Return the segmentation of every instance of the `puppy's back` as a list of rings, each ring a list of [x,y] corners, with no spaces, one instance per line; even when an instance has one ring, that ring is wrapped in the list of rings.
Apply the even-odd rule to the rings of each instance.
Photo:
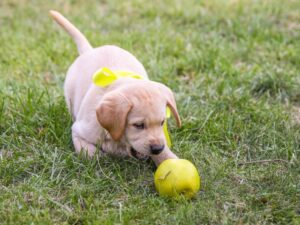
[[[143,65],[132,54],[125,50],[116,46],[106,45],[101,47],[95,48],[79,56],[70,67],[67,74],[64,86],[65,97],[70,111],[72,111],[73,116],[77,117],[76,116],[81,105],[83,99],[89,89],[93,86],[92,81],[92,77],[95,72],[99,69],[103,67],[107,67],[113,70],[122,70],[134,72],[148,79],[147,73]],[[97,87],[99,89],[103,88]]]

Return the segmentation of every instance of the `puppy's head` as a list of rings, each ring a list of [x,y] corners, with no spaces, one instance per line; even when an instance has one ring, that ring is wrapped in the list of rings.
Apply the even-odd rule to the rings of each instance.
[[[99,106],[96,111],[98,120],[102,127],[107,130],[115,141],[119,141],[124,137],[127,143],[137,152],[146,155],[159,154],[165,149],[166,141],[163,130],[163,125],[166,118],[166,108],[169,107],[176,120],[178,126],[181,126],[181,122],[178,113],[175,100],[172,91],[164,85],[150,81],[138,80],[131,84],[117,89],[106,94],[101,101]]]

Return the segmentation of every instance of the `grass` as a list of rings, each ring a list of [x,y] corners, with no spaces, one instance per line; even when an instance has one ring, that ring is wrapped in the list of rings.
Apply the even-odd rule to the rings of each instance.
[[[292,0],[283,2],[279,0],[257,1],[244,0],[170,1],[114,1],[79,0],[73,1],[1,0],[0,5],[0,161],[0,223],[5,224],[300,224],[300,170],[299,160],[300,138],[300,125],[295,122],[292,108],[299,107],[300,37],[300,1]],[[191,160],[198,168],[202,177],[201,190],[196,199],[175,201],[158,197],[153,185],[154,163],[107,157],[84,160],[74,154],[70,133],[71,120],[64,103],[62,86],[67,69],[77,55],[74,43],[47,15],[49,9],[58,9],[83,31],[94,46],[105,44],[116,44],[132,52],[145,66],[152,79],[166,84],[174,90],[183,124],[182,129],[177,129],[174,124],[170,125],[174,144],[173,150],[181,157]],[[271,163],[240,163],[271,159]],[[286,162],[276,162],[279,158]]]

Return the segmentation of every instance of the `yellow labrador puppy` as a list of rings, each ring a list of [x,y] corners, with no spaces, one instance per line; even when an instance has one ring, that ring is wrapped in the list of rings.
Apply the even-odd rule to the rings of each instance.
[[[131,53],[116,46],[106,45],[94,49],[80,31],[58,12],[50,10],[50,14],[55,21],[67,31],[74,40],[78,48],[79,56],[69,68],[64,85],[64,93],[68,108],[73,118],[74,122],[72,126],[72,137],[74,146],[77,153],[83,151],[92,157],[96,151],[96,145],[100,145],[103,152],[121,155],[142,156],[150,156],[154,161],[158,165],[166,159],[178,157],[168,148],[163,130],[163,125],[166,115],[166,107],[169,107],[176,120],[178,127],[181,123],[172,91],[164,85],[156,82],[150,81],[144,67]],[[108,68],[113,71],[119,70],[131,72],[138,74],[145,79],[137,79],[125,77],[117,80],[107,87],[99,87],[92,82],[92,77],[95,72],[104,67]]]

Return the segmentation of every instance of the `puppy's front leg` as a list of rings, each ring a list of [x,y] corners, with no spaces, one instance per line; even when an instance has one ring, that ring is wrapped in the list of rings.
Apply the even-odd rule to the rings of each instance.
[[[158,155],[152,155],[151,157],[154,162],[155,162],[156,166],[160,166],[158,165],[167,159],[177,159],[178,157],[167,147]]]

